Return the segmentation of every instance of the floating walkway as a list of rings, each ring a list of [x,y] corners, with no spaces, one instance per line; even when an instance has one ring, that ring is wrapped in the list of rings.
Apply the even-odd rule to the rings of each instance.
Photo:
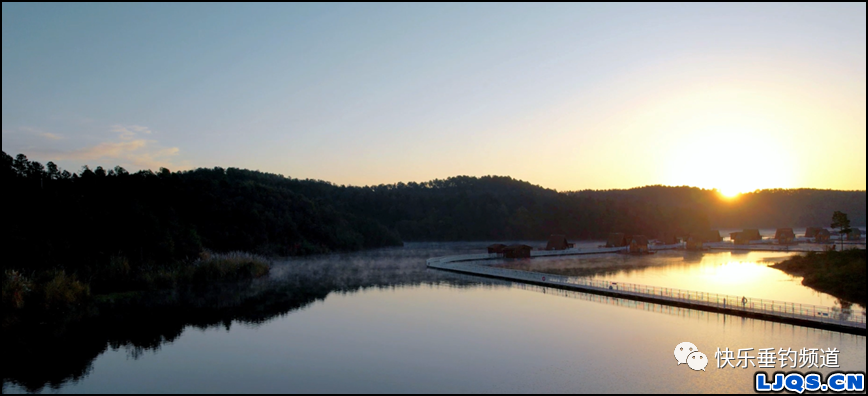
[[[832,245],[818,244],[808,244],[780,245],[767,242],[758,242],[744,245],[737,245],[730,242],[704,243],[704,247],[713,250],[738,251],[786,252],[821,252],[826,250]]]
[[[570,277],[558,275],[493,267],[481,264],[483,261],[503,258],[495,254],[483,253],[432,258],[427,260],[427,267],[453,272],[520,282],[546,287],[597,294],[665,305],[675,306],[822,329],[866,336],[866,313],[831,307],[802,304],[719,294],[591,279],[583,277]],[[569,249],[575,252],[561,251],[531,251],[533,257],[564,255],[615,253],[624,248],[601,248],[599,249]]]

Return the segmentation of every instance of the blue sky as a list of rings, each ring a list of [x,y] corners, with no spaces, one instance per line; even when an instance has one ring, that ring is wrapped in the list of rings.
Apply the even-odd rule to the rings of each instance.
[[[865,189],[866,4],[130,4],[2,4],[2,150],[75,170],[86,164],[142,169],[232,166],[355,185],[419,181],[458,175],[508,175],[560,190],[629,187],[651,184],[693,185],[737,191],[777,187]],[[753,162],[777,170],[774,176],[753,174]],[[835,164],[854,164],[840,176]],[[805,158],[817,158],[820,165],[804,166]]]

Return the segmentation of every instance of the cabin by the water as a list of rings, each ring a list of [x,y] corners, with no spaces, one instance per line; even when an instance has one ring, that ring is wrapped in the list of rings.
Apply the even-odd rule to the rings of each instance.
[[[572,248],[576,247],[574,243],[569,243],[564,235],[560,235],[552,234],[549,238],[546,246],[546,250],[563,250]]]

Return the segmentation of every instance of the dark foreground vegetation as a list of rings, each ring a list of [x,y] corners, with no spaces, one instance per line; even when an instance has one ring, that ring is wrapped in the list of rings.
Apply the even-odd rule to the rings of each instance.
[[[200,259],[187,263],[132,269],[127,261],[115,258],[104,268],[86,278],[62,269],[25,270],[7,269],[2,272],[2,306],[4,312],[2,323],[3,330],[24,323],[62,323],[86,314],[98,303],[112,300],[117,297],[157,291],[176,290],[187,287],[201,287],[209,284],[248,280],[261,277],[269,273],[270,263],[262,257],[243,253],[213,254],[205,251]],[[95,288],[101,294],[92,294]]]
[[[397,235],[371,219],[340,211],[326,202],[316,202],[278,183],[267,182],[273,176],[250,171],[213,169],[179,173],[142,171],[132,174],[119,167],[109,170],[84,168],[78,173],[63,172],[51,162],[44,166],[19,154],[15,159],[2,153],[3,190],[7,192],[2,211],[4,221],[3,234],[7,256],[0,265],[3,289],[4,327],[20,320],[54,316],[63,311],[80,309],[97,296],[113,293],[170,289],[187,285],[255,278],[268,272],[268,262],[260,256],[226,253],[243,251],[265,256],[306,254],[402,244]]]
[[[135,292],[106,295],[91,302],[86,309],[66,311],[46,323],[31,321],[4,329],[0,342],[4,351],[2,382],[14,383],[31,392],[37,392],[47,385],[56,388],[67,381],[81,379],[91,371],[91,362],[109,348],[125,348],[134,359],[144,351],[157,350],[165,343],[170,343],[179,337],[187,326],[199,328],[223,327],[228,330],[232,323],[260,323],[322,299],[330,292],[329,285],[283,285],[265,288],[258,287],[250,282],[236,282],[215,287],[207,285],[182,287],[169,291]]]
[[[44,320],[26,320],[15,326],[3,328],[0,347],[3,351],[3,369],[0,375],[3,384],[14,384],[31,393],[58,389],[65,383],[86,377],[93,370],[92,361],[110,348],[126,350],[129,357],[136,359],[147,351],[155,351],[179,338],[187,327],[202,329],[217,328],[229,330],[231,326],[261,324],[324,299],[331,293],[349,293],[369,288],[391,289],[397,287],[436,283],[443,287],[466,287],[477,282],[443,281],[441,274],[433,273],[418,265],[431,255],[445,255],[452,251],[428,248],[418,249],[411,248],[368,252],[351,255],[326,255],[293,260],[292,265],[275,264],[269,277],[234,282],[181,284],[172,289],[137,292],[112,293],[92,297],[91,302],[74,309],[57,312]]]
[[[866,306],[866,249],[850,249],[842,251],[830,251],[819,253],[811,252],[804,256],[796,256],[771,266],[790,274],[804,277],[802,284],[817,290],[834,296],[846,301]]]

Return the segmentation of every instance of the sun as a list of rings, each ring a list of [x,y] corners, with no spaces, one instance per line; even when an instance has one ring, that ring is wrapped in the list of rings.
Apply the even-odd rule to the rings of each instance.
[[[740,191],[737,190],[732,188],[721,188],[723,189],[718,189],[718,191],[723,197],[731,199],[736,197],[740,195]]]

